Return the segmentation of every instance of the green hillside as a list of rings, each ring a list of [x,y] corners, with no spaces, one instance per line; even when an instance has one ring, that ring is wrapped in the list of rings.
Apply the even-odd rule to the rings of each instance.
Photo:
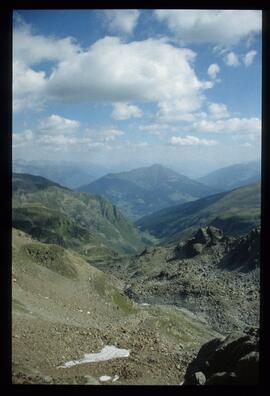
[[[15,174],[13,178],[13,225],[18,228],[29,233],[35,238],[48,243],[56,243],[66,247],[75,248],[86,254],[93,252],[97,249],[105,251],[112,250],[119,253],[133,253],[143,248],[146,242],[133,224],[123,216],[117,208],[104,198],[84,193],[75,192],[55,184],[46,179],[35,176],[20,174]]]
[[[227,192],[221,193],[192,202],[181,205],[174,206],[157,212],[138,221],[137,224],[141,230],[147,231],[156,237],[162,240],[171,240],[176,238],[190,235],[195,229],[201,226],[210,225],[216,226],[223,229],[224,232],[230,235],[243,235],[260,223],[261,186],[259,182]]]
[[[117,206],[130,218],[135,220],[163,208],[171,206],[177,203],[183,203],[216,193],[217,190],[202,184],[165,167],[159,164],[148,167],[144,167],[121,173],[109,174],[87,185],[79,187],[77,191],[82,191],[94,193],[101,195],[107,198]]]

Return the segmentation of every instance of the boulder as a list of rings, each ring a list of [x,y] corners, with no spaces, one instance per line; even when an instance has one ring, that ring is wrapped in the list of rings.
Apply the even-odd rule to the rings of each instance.
[[[203,373],[206,379],[205,384],[254,384],[258,383],[259,372],[259,330],[254,328],[246,330],[244,333],[234,332],[230,334],[224,339],[216,338],[203,345],[199,351],[197,356],[189,365],[186,371],[185,378],[183,385],[188,385],[195,382],[195,374],[199,372]]]
[[[210,237],[212,245],[213,244],[215,244],[224,238],[223,231],[220,229],[212,226],[208,226],[210,227],[207,227],[207,232]]]
[[[208,233],[208,227],[202,227],[204,228],[199,228],[197,232],[195,233],[193,238],[194,242],[200,243],[206,245],[204,244],[208,244],[210,241],[210,235]]]
[[[193,238],[194,242],[200,243],[204,245],[216,244],[218,242],[222,239],[223,239],[223,232],[221,229],[211,226],[206,227],[199,228],[199,230],[195,233]]]
[[[189,241],[188,241],[184,248],[185,256],[188,258],[193,257],[199,254],[201,254],[204,248],[204,246],[200,243],[193,243],[193,240]]]
[[[206,378],[203,372],[195,372],[197,373],[193,373],[184,384],[187,385],[204,385],[206,381]]]
[[[235,373],[233,372],[227,373],[229,372],[220,372],[212,375],[205,383],[207,385],[233,385],[238,384],[238,380]]]
[[[259,353],[255,351],[252,351],[246,355],[241,358],[237,363],[235,372],[238,378],[244,383],[251,384],[256,383],[256,379],[258,379],[259,375]]]

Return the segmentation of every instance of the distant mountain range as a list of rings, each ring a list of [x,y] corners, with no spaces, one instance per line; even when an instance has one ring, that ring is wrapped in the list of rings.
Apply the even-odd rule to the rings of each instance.
[[[28,233],[33,237],[45,243],[55,243],[67,248],[71,248],[89,256],[94,254],[135,253],[144,248],[147,243],[136,227],[112,204],[104,198],[90,194],[75,192],[61,186],[42,177],[15,173],[13,177],[12,185],[13,189],[12,220],[14,227]]]
[[[22,173],[40,176],[42,176],[62,185],[73,189],[83,184],[88,183],[100,177],[108,172],[107,169],[95,164],[81,163],[75,163],[63,161],[40,161],[34,160],[30,161],[20,160],[13,160],[13,172],[18,173]]]
[[[141,230],[147,231],[156,237],[164,241],[179,239],[190,235],[196,229],[201,226],[212,225],[220,228],[226,233],[230,235],[243,235],[259,224],[260,224],[261,188],[261,183],[257,183],[214,195],[191,202],[170,207],[156,212],[137,221],[137,224]]]
[[[261,179],[261,161],[254,161],[250,162],[232,165],[227,167],[221,168],[210,173],[196,180],[202,183],[211,187],[224,191],[229,190],[246,185],[257,182]]]
[[[215,188],[207,186],[197,181],[191,179],[161,165],[156,164],[149,167],[144,167],[121,173],[111,173],[98,179],[91,183],[78,188],[77,191],[81,191],[93,193],[106,197],[118,207],[131,219],[135,220],[163,208],[171,206],[177,203],[182,203],[192,201],[202,197],[211,195],[219,191]]]

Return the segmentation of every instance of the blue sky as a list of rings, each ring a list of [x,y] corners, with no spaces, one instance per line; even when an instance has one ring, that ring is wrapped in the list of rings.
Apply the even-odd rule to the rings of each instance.
[[[253,10],[210,10],[17,10],[14,14],[13,49],[13,158],[62,160],[95,162],[113,168],[117,167],[128,168],[155,163],[162,163],[191,176],[197,176],[219,167],[260,158],[261,126],[261,12]]]

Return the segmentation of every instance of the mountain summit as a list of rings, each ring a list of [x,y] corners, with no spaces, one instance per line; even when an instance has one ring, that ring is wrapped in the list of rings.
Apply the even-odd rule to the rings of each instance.
[[[82,186],[77,189],[79,191],[94,193],[104,196],[117,206],[129,217],[134,220],[166,207],[195,200],[196,199],[216,193],[218,190],[191,179],[159,164],[155,164],[148,167],[143,167],[126,172],[116,173],[110,173],[87,185]]]

